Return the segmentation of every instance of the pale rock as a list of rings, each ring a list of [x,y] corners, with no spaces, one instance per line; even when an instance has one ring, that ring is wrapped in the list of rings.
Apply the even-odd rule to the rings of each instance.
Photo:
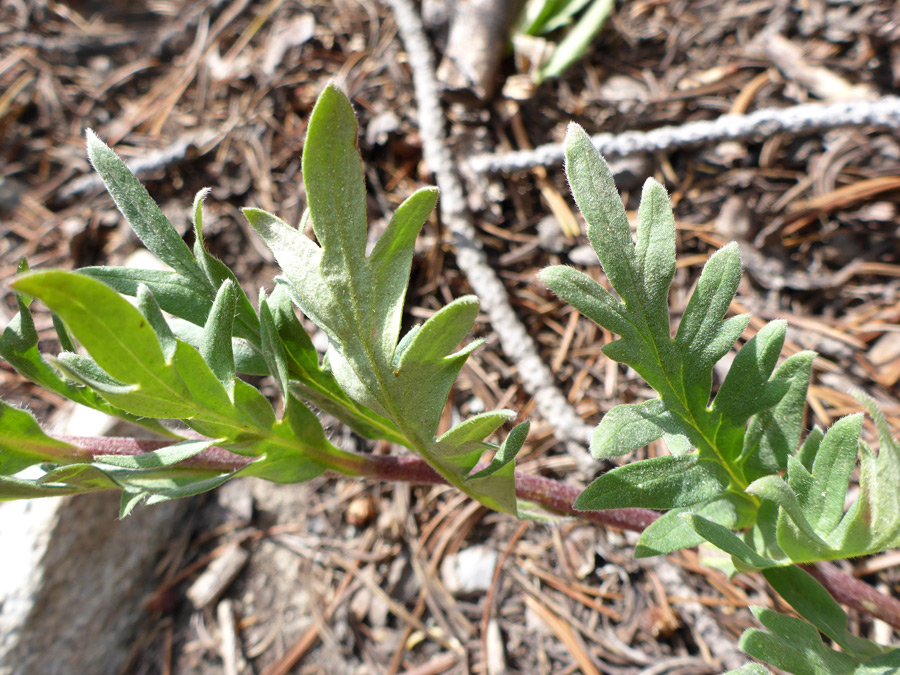
[[[451,594],[458,595],[477,594],[486,592],[490,586],[497,562],[497,551],[485,546],[473,546],[457,553],[446,557],[441,564],[441,577],[445,587]]]

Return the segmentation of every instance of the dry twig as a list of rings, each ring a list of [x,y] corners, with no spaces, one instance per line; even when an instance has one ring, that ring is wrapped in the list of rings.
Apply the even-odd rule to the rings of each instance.
[[[779,109],[764,109],[743,115],[723,115],[714,120],[697,121],[677,126],[667,126],[648,131],[631,131],[618,134],[605,133],[592,136],[593,145],[606,157],[618,157],[641,153],[672,150],[726,141],[761,139],[784,133],[795,135],[814,133],[841,126],[866,126],[900,130],[900,97],[885,97],[881,99],[827,104],[805,104]],[[541,166],[556,166],[563,162],[563,147],[557,144],[547,144],[530,151],[518,151],[501,154],[483,154],[470,157],[464,164],[464,168],[474,173],[506,173]]]
[[[412,69],[425,162],[434,173],[441,195],[441,211],[443,220],[453,234],[458,264],[490,317],[492,326],[498,333],[503,350],[517,365],[524,388],[535,398],[538,412],[554,425],[557,437],[570,442],[587,443],[592,431],[554,383],[553,375],[541,358],[534,342],[512,308],[504,285],[490,265],[478,240],[468,212],[463,186],[454,169],[455,164],[447,146],[444,120],[435,77],[433,60],[420,18],[409,0],[385,0],[393,11]]]

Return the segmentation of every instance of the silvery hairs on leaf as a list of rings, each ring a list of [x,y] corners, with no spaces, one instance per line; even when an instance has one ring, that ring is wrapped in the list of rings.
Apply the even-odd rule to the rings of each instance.
[[[307,216],[317,242],[275,216],[257,209],[244,209],[245,216],[270,247],[285,275],[279,280],[302,311],[329,336],[328,365],[337,382],[352,399],[391,420],[406,437],[410,446],[456,487],[493,508],[516,513],[515,488],[511,463],[469,482],[467,477],[485,450],[491,448],[484,440],[516,415],[510,411],[494,411],[474,417],[435,439],[437,427],[449,390],[467,357],[481,342],[475,341],[457,351],[457,347],[472,329],[479,306],[474,295],[455,300],[400,338],[401,320],[416,236],[436,204],[438,192],[433,188],[419,189],[401,204],[369,256],[365,254],[367,237],[366,194],[362,163],[357,148],[357,122],[349,99],[331,84],[322,93],[309,120],[301,165],[308,203]],[[511,458],[515,454],[507,443],[503,454]]]

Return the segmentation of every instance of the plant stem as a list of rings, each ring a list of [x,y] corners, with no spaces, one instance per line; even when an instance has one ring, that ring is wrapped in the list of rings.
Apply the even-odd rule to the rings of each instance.
[[[100,437],[58,436],[59,439],[79,448],[64,458],[74,463],[94,461],[95,457],[106,455],[118,455],[131,456],[153,451],[172,445],[173,440],[141,440],[125,437]],[[253,458],[244,457],[212,445],[197,455],[179,463],[178,466],[194,469],[204,469],[221,472],[233,471],[244,467],[253,461]]]
[[[632,508],[585,512],[575,510],[572,505],[581,491],[578,487],[545,477],[516,472],[516,494],[520,499],[531,502],[559,515],[576,517],[597,524],[641,532],[661,515],[646,509]],[[883,594],[870,585],[841,571],[832,562],[801,566],[826,588],[837,601],[859,612],[882,620],[900,630],[900,600]],[[372,480],[426,484],[447,484],[446,480],[418,456],[355,456],[352,463],[348,462],[348,474]],[[75,462],[88,462],[98,455],[133,455],[152,451],[172,444],[172,440],[137,440],[130,438],[107,438],[63,436],[59,439],[78,447],[68,459]],[[246,466],[253,460],[213,446],[179,464],[187,468],[224,472],[237,470]],[[487,464],[479,464],[473,471],[482,470]]]

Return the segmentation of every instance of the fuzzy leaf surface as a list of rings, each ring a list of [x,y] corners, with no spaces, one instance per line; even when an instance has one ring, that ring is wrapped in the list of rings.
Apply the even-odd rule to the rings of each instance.
[[[688,506],[713,499],[721,495],[727,487],[727,474],[715,463],[701,459],[695,454],[680,457],[662,456],[618,467],[600,476],[581,493],[574,503],[574,507],[579,510],[599,510],[631,507],[657,509],[669,509]]]
[[[286,276],[282,285],[302,311],[330,337],[326,365],[342,390],[359,405],[371,410],[394,425],[409,445],[456,487],[493,508],[515,512],[514,485],[503,468],[467,482],[466,478],[485,449],[485,438],[500,425],[476,423],[467,429],[466,443],[450,443],[453,435],[435,439],[438,422],[451,386],[468,355],[480,343],[474,342],[456,351],[472,328],[479,307],[474,297],[458,298],[400,340],[402,310],[410,271],[414,240],[436,203],[437,193],[430,189],[417,191],[400,206],[370,255],[366,256],[367,227],[365,178],[357,147],[357,124],[351,104],[341,91],[330,84],[321,94],[310,118],[301,162],[308,203],[308,216],[317,242],[273,215],[257,209],[244,209],[245,216],[270,247]],[[501,422],[510,416],[500,410]],[[467,435],[477,426],[478,434]]]
[[[675,224],[665,189],[650,178],[644,185],[635,240],[610,170],[580,126],[570,125],[565,145],[566,171],[575,201],[587,221],[587,235],[618,298],[586,275],[566,267],[552,267],[541,272],[540,277],[556,294],[603,327],[622,337],[602,348],[605,355],[634,369],[660,395],[657,399],[614,408],[603,418],[592,439],[591,452],[598,459],[625,454],[662,437],[672,442],[674,458],[647,460],[609,472],[589,486],[579,503],[593,509],[630,505],[654,508],[682,508],[711,501],[726,491],[740,495],[750,482],[743,469],[748,461],[778,471],[778,460],[795,450],[800,428],[790,430],[775,451],[774,430],[761,419],[750,447],[744,443],[748,421],[773,410],[772,422],[793,421],[798,405],[802,416],[803,372],[804,356],[775,369],[785,336],[786,323],[778,320],[765,326],[739,351],[715,398],[711,401],[713,366],[731,349],[749,323],[748,315],[725,318],[741,277],[739,249],[734,243],[724,247],[708,259],[673,337],[670,326],[668,294],[675,270]],[[680,522],[663,548],[680,541],[697,543],[698,534]],[[640,495],[637,485],[643,483],[643,464],[659,490]],[[697,472],[698,491],[692,494],[691,472]],[[633,475],[627,490],[618,478]],[[775,457],[757,460],[761,448]],[[662,473],[666,470],[674,472],[667,485]],[[783,410],[777,407],[790,395]],[[717,519],[729,523],[723,512]],[[603,490],[614,490],[605,498]]]

